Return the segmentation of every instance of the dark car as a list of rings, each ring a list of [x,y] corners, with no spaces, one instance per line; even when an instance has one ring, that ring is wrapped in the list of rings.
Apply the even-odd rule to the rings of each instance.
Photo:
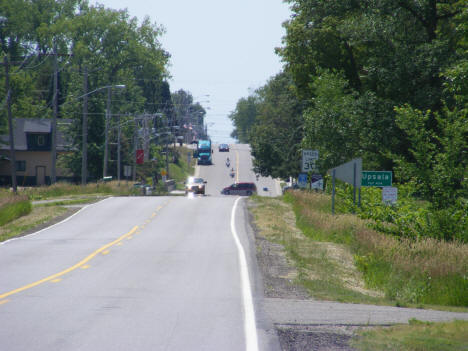
[[[220,144],[219,147],[219,152],[229,152],[229,145],[227,144]]]
[[[221,192],[222,194],[229,195],[245,195],[249,196],[257,193],[256,185],[254,183],[246,182],[244,183],[235,183],[229,186],[224,188]]]

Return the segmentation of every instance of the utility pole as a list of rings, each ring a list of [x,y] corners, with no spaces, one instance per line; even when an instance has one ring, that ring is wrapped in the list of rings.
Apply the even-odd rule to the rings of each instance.
[[[134,145],[133,152],[133,181],[136,181],[136,161],[137,147],[138,149],[137,142],[138,124],[136,116],[134,118],[134,126],[133,145]]]
[[[118,122],[117,149],[117,171],[118,183],[120,186],[121,168],[121,132],[120,117],[120,113],[118,116]]]
[[[54,184],[56,181],[56,166],[57,150],[56,152],[57,144],[57,126],[58,104],[58,73],[57,46],[54,42],[53,56],[54,54],[54,69],[53,92],[53,109],[52,128],[51,126],[52,132],[52,148],[51,179],[51,184]]]
[[[13,123],[11,109],[11,94],[9,80],[9,64],[8,60],[7,55],[4,56],[5,76],[5,82],[7,97],[7,108],[9,131],[10,157],[11,170],[12,184],[13,191],[16,195],[17,191],[16,166],[16,162],[14,140]]]
[[[83,92],[84,92],[83,101],[83,109],[82,132],[82,186],[86,185],[87,181],[87,125],[88,95],[87,97],[88,89],[88,73],[87,66],[85,66],[84,69]]]
[[[107,169],[108,149],[108,137],[109,121],[111,110],[110,112],[111,100],[111,88],[110,86],[106,89],[108,90],[107,103],[107,107],[105,119],[105,142],[104,155],[103,174],[103,178],[107,176]]]

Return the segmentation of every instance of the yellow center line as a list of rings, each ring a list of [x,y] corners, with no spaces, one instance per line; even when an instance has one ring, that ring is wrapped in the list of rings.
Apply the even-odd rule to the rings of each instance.
[[[9,302],[10,300],[7,299],[5,300],[0,301],[0,305],[4,304]]]
[[[8,292],[0,294],[0,300],[17,293],[27,290],[44,283],[58,278],[74,270],[83,266],[100,253],[106,250],[110,247],[118,243],[127,237],[131,236],[138,228],[138,226],[134,226],[132,230],[113,241],[105,245],[98,249],[82,260],[76,264],[62,271],[32,283]]]
[[[51,280],[51,282],[56,283],[60,282],[62,279],[60,278],[55,279]]]

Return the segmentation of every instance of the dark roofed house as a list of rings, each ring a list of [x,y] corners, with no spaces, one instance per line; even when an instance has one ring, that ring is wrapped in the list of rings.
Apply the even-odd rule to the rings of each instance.
[[[41,185],[50,184],[51,167],[52,163],[51,148],[52,144],[51,123],[51,119],[17,118],[14,121],[14,138],[18,185],[22,186]],[[6,185],[11,184],[11,171],[9,138],[7,133],[6,135],[0,135],[0,185]],[[64,128],[57,128],[57,155],[69,151],[71,144],[62,130]],[[56,172],[57,180],[72,179],[67,169],[61,169],[57,166]],[[57,122],[65,126],[72,121],[61,119]]]

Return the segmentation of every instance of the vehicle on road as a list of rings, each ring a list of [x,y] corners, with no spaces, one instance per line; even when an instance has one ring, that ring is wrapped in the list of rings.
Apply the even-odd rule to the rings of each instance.
[[[204,195],[205,193],[205,186],[207,183],[203,178],[195,177],[188,177],[185,183],[185,194],[191,192],[195,194],[200,194]]]
[[[219,145],[219,152],[229,152],[229,145],[227,144],[223,144],[225,143]]]
[[[197,159],[197,164],[200,165],[202,164],[207,165],[212,165],[212,155],[211,140],[199,140],[197,145],[197,149],[194,155]]]
[[[248,182],[245,182],[241,183],[236,183],[232,184],[229,186],[224,188],[221,192],[222,194],[227,195],[244,195],[249,196],[257,193],[256,185],[254,183]]]

